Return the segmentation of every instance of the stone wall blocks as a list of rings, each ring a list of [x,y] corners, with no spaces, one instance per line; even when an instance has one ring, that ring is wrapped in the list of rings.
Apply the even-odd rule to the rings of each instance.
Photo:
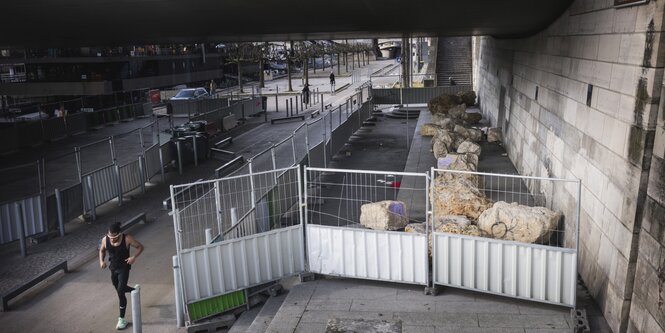
[[[632,34],[626,34],[622,35],[621,42],[619,49],[618,63],[622,63],[638,66],[642,65],[644,57],[644,50],[646,41],[646,37],[644,33],[634,33]]]
[[[663,17],[664,5],[663,1],[653,0],[644,5],[637,6],[637,17],[636,21],[635,32],[646,32],[649,28],[651,22],[653,21],[653,27],[654,31],[662,31],[663,27]]]
[[[618,9],[615,11],[613,27],[612,31],[616,33],[629,33],[634,31],[636,26],[638,10],[638,6],[632,6],[634,7],[629,7]]]
[[[598,55],[597,59],[603,61],[612,62],[616,62],[618,59],[619,51],[621,40],[621,35],[615,34],[608,35],[599,35],[599,48]]]

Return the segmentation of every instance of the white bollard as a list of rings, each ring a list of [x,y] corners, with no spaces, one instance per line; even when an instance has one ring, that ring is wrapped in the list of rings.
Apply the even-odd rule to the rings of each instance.
[[[237,210],[235,207],[232,207],[230,211],[231,216],[231,220],[232,226],[234,226],[238,223]]]
[[[134,289],[131,293],[132,311],[132,323],[133,333],[142,333],[141,310],[140,292],[140,288],[137,284],[135,291]]]
[[[205,231],[205,239],[206,245],[212,243],[212,229],[210,228],[206,228]]]

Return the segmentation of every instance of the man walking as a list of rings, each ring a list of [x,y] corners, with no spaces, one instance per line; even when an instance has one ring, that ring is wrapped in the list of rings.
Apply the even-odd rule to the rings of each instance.
[[[303,103],[307,105],[309,104],[310,96],[310,90],[308,84],[305,84],[302,90],[302,93]]]
[[[111,225],[108,230],[107,235],[102,238],[99,253],[99,262],[101,270],[106,268],[105,256],[107,251],[109,254],[109,268],[111,272],[111,279],[119,299],[119,317],[116,329],[121,330],[126,328],[127,324],[125,319],[125,315],[127,300],[125,293],[135,290],[127,285],[131,265],[135,262],[137,257],[143,252],[144,248],[142,244],[136,240],[130,235],[121,233],[121,225],[119,221]],[[138,251],[132,256],[130,256],[130,247],[134,247]]]
[[[331,72],[329,78],[330,78],[331,92],[332,93],[334,93],[335,87],[335,77],[334,72]]]

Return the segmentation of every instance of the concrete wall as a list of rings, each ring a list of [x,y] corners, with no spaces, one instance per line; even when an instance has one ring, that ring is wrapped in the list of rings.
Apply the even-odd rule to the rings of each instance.
[[[664,299],[665,261],[665,131],[663,110],[658,113],[665,57],[662,29],[664,0],[651,0],[646,4],[614,9],[614,1],[578,1],[548,28],[530,38],[507,40],[480,37],[475,41],[479,51],[475,54],[478,73],[477,88],[482,111],[493,124],[503,128],[505,145],[511,159],[521,174],[582,179],[579,272],[614,332],[634,331],[663,332],[665,325]],[[564,195],[556,206],[565,211],[572,210],[570,198]],[[567,231],[567,243],[574,239]]]

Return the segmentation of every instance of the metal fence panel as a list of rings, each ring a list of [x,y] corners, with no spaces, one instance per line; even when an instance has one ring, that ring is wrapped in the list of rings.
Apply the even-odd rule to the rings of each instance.
[[[42,195],[37,195],[16,201],[6,202],[0,205],[0,244],[4,244],[16,240],[20,238],[16,217],[16,203],[20,203],[22,208],[21,215],[25,232],[25,236],[29,236],[43,232],[44,229],[42,199]]]
[[[87,186],[83,187],[85,188],[84,194],[86,198],[90,198],[90,194],[94,195],[94,207],[96,207],[117,197],[118,193],[117,186],[117,178],[115,165],[111,165],[91,173],[83,178],[91,178],[92,182],[92,188],[93,192],[89,193]],[[86,207],[87,210],[94,208],[88,204]]]
[[[46,119],[42,121],[43,131],[43,136],[44,140],[54,140],[62,138],[67,136],[67,132],[65,122],[65,118],[58,117],[60,118],[54,118]]]
[[[65,223],[79,216],[84,212],[83,201],[83,189],[82,184],[78,183],[70,187],[61,190],[62,210]]]
[[[68,135],[74,135],[82,133],[87,130],[87,113],[75,113],[77,114],[68,115],[66,119],[67,131]]]
[[[18,137],[19,144],[21,148],[25,148],[34,146],[43,142],[42,129],[40,122],[28,122],[17,125]]]
[[[479,291],[500,295],[573,307],[575,306],[575,293],[577,274],[577,255],[575,250],[523,243],[509,242],[494,239],[443,233],[434,233],[434,245],[433,258],[434,272],[433,276],[435,284]]]
[[[372,96],[374,104],[413,104],[426,103],[433,98],[443,94],[454,94],[465,91],[471,90],[474,88],[469,85],[457,85],[455,86],[423,88],[407,88],[401,89],[397,88],[387,89],[372,89]]]
[[[307,231],[309,267],[311,272],[329,275],[423,285],[427,284],[428,265],[427,238],[425,234],[383,231],[365,229],[337,227],[307,224]]]
[[[0,153],[6,153],[15,151],[19,149],[18,132],[17,126],[10,126],[12,127],[3,128],[0,132]]]
[[[141,170],[139,164],[139,160],[135,160],[124,165],[120,167],[120,175],[122,190],[123,194],[129,192],[141,186],[143,179],[141,174]]]
[[[156,175],[160,173],[161,169],[160,156],[159,157],[160,146],[157,144],[153,144],[150,148],[146,149],[145,154],[146,168],[146,172],[147,180],[149,180]]]
[[[251,236],[217,243],[182,252],[180,264],[183,279],[184,301],[188,303],[277,280],[304,271],[304,245],[302,233],[302,227],[298,225]]]

